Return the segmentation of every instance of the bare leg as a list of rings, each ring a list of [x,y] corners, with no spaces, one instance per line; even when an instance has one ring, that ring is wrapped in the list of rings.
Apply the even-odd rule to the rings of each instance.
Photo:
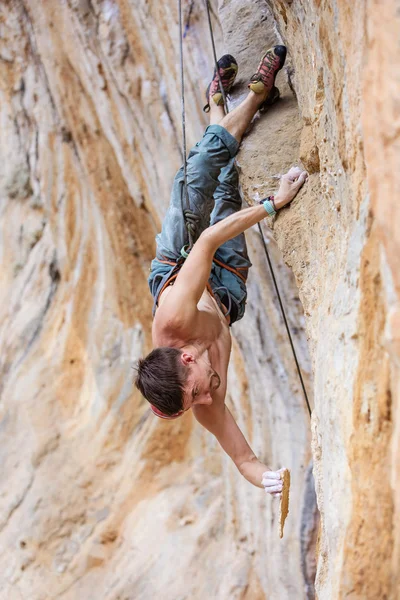
[[[218,106],[211,98],[210,100],[210,125],[217,124],[219,124],[224,117],[225,117],[225,113],[223,105]]]
[[[256,94],[251,90],[245,100],[222,119],[219,123],[224,128],[230,133],[240,142],[243,135],[258,109],[260,105],[266,98],[268,94],[268,90],[266,89],[265,94]]]
[[[226,115],[222,105],[218,106],[211,99],[210,104],[210,124],[219,124],[229,131],[239,142],[241,139],[248,126],[256,113],[261,103],[266,99],[268,93],[266,90],[265,94],[255,94],[254,92],[250,91],[247,97],[241,104]]]

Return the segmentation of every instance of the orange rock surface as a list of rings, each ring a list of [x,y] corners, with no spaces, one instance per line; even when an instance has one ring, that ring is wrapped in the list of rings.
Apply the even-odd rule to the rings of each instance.
[[[311,427],[258,230],[247,233],[252,264],[246,317],[232,328],[234,340],[226,401],[256,453],[272,468],[288,467],[291,472],[291,503],[283,540],[278,537],[279,504],[243,479],[210,436],[189,415],[170,423],[155,419],[132,384],[135,360],[149,351],[152,301],[146,282],[156,235],[166,210],[173,177],[182,160],[181,141],[177,2],[114,0],[71,0],[59,2],[21,1],[0,6],[0,132],[2,156],[0,163],[0,446],[2,457],[0,492],[0,599],[114,600],[187,599],[293,600],[315,598],[314,579],[319,600],[398,598],[400,545],[399,324],[399,174],[399,16],[395,0],[363,2],[223,0],[211,4],[218,53],[230,52],[239,60],[239,78],[230,102],[233,107],[245,96],[247,78],[254,72],[264,48],[280,41],[288,46],[287,68],[277,78],[283,99],[253,124],[238,155],[244,199],[251,204],[277,188],[279,175],[297,162],[310,170],[309,181],[291,206],[263,226],[313,410]],[[197,141],[206,125],[203,94],[213,67],[204,3],[195,1],[185,42],[187,133],[189,147]],[[184,21],[190,7],[184,3]]]

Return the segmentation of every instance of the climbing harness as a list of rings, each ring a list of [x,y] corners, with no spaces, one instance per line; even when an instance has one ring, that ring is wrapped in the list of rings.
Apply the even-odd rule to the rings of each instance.
[[[189,235],[189,246],[182,249],[181,254],[186,258],[195,241],[196,235],[196,216],[190,209],[187,181],[186,143],[185,120],[184,85],[183,60],[183,45],[181,0],[178,1],[180,41],[181,92],[182,112],[183,157],[184,165],[184,195],[186,207],[183,211],[186,225]],[[311,409],[306,389],[297,357],[289,327],[274,271],[260,223],[258,223],[258,228],[271,274],[289,341],[296,366],[297,371],[303,393],[309,414],[311,417]],[[211,41],[216,72],[218,76],[220,87],[226,113],[230,112],[229,111],[218,67],[213,30],[212,26],[210,13],[209,0],[203,0],[206,8]],[[189,10],[189,19],[193,8],[193,0]],[[184,33],[186,37],[188,27],[188,23]],[[250,206],[246,200],[246,205]]]

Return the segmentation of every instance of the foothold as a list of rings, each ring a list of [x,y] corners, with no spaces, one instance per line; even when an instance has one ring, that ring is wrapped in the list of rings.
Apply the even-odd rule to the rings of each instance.
[[[281,474],[281,478],[283,481],[283,486],[281,498],[280,503],[280,515],[279,519],[280,537],[282,540],[283,536],[283,532],[285,521],[289,512],[289,501],[290,479],[290,471],[286,468]]]

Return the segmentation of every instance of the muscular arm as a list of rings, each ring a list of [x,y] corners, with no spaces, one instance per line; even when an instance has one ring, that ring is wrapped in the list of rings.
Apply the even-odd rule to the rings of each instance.
[[[196,317],[197,305],[206,286],[210,275],[214,254],[223,243],[233,238],[260,221],[267,215],[263,206],[255,206],[238,212],[207,228],[199,237],[180,271],[172,290],[165,302],[171,324],[174,328],[179,327],[179,323],[189,323],[193,325],[193,321]]]
[[[231,458],[242,475],[251,483],[259,488],[263,488],[262,481],[264,472],[269,471],[269,467],[259,461],[250,447],[228,408],[224,404],[221,406],[194,406],[193,411],[196,418],[204,427],[214,434],[223,449]]]

